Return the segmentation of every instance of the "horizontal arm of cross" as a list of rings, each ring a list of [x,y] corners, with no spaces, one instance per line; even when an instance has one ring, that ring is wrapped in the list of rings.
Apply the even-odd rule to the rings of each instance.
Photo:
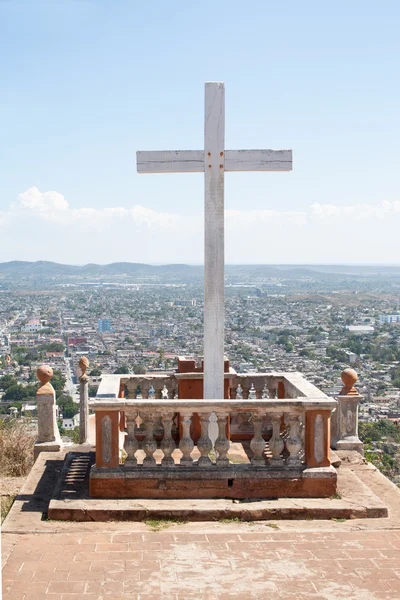
[[[198,150],[188,151],[141,151],[137,152],[137,169],[139,173],[166,173],[189,172],[204,172],[205,168],[204,151]],[[225,151],[225,171],[288,171],[292,170],[292,150],[267,150],[229,150]]]

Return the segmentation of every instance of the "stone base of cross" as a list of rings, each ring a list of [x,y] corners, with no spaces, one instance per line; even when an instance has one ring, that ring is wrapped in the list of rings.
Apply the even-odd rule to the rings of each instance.
[[[225,90],[223,82],[206,82],[205,87],[205,133],[204,150],[180,151],[137,151],[137,169],[139,173],[203,172],[205,179],[205,207],[204,211],[205,227],[204,303],[204,399],[224,399],[224,393],[224,175],[225,171],[290,171],[292,167],[292,150],[225,150],[224,144],[225,132]]]

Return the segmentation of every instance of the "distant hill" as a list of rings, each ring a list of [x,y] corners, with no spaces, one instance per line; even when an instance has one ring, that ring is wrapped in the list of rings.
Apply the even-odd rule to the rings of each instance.
[[[203,266],[182,264],[151,265],[140,263],[120,262],[103,265],[90,263],[82,266],[61,264],[48,261],[13,261],[0,263],[0,276],[7,277],[36,277],[49,278],[66,276],[67,277],[114,277],[118,276],[137,277],[159,276],[170,277],[198,277],[203,275]],[[283,278],[315,277],[322,278],[338,275],[352,277],[400,276],[400,266],[359,265],[226,265],[226,274],[240,277],[241,275]]]
[[[48,261],[38,261],[34,262],[24,261],[12,261],[10,262],[0,263],[0,275],[13,276],[31,276],[54,277],[65,275],[70,276],[113,276],[117,275],[134,276],[169,275],[183,275],[187,274],[198,275],[202,274],[203,270],[203,266],[194,266],[181,264],[161,265],[150,265],[139,263],[130,263],[124,262],[101,265],[91,263],[83,266],[70,265],[66,265]]]

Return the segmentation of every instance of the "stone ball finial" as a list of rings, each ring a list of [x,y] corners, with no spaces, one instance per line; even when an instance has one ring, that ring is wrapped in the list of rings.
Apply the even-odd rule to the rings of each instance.
[[[53,371],[51,367],[47,365],[42,365],[37,369],[36,373],[39,380],[42,384],[37,391],[37,395],[54,394],[54,390],[50,382],[50,381],[53,376]]]
[[[82,356],[79,361],[79,366],[81,370],[83,377],[86,373],[86,371],[89,366],[89,361],[87,357],[86,356]]]
[[[38,368],[36,373],[39,380],[43,385],[49,382],[50,380],[53,376],[53,371],[51,367],[47,365],[43,365]]]
[[[354,385],[358,379],[358,376],[355,370],[350,368],[346,368],[342,373],[341,378],[344,385],[339,395],[351,395],[358,394],[358,390],[354,386]]]

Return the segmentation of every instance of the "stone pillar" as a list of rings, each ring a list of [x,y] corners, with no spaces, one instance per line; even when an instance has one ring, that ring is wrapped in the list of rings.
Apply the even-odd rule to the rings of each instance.
[[[327,409],[321,410],[313,409],[306,412],[305,450],[307,467],[325,467],[330,466],[330,417],[331,411]]]
[[[53,371],[49,366],[43,365],[37,369],[37,376],[42,384],[36,392],[36,397],[38,417],[38,437],[34,447],[34,460],[42,452],[56,452],[60,451],[62,444],[56,418],[56,396],[55,391],[49,380],[53,375]]]
[[[89,444],[89,418],[88,391],[89,379],[86,373],[89,363],[88,359],[84,356],[80,359],[79,363],[82,373],[79,380],[80,382],[80,418],[79,441],[80,444]]]
[[[119,412],[110,410],[102,410],[96,409],[96,467],[119,467]]]
[[[356,372],[352,369],[346,369],[341,376],[344,385],[339,395],[337,396],[338,406],[334,415],[334,423],[332,429],[333,436],[332,447],[337,450],[354,450],[363,454],[363,445],[358,436],[358,411],[359,403],[362,397],[358,392],[354,385],[358,378]]]

